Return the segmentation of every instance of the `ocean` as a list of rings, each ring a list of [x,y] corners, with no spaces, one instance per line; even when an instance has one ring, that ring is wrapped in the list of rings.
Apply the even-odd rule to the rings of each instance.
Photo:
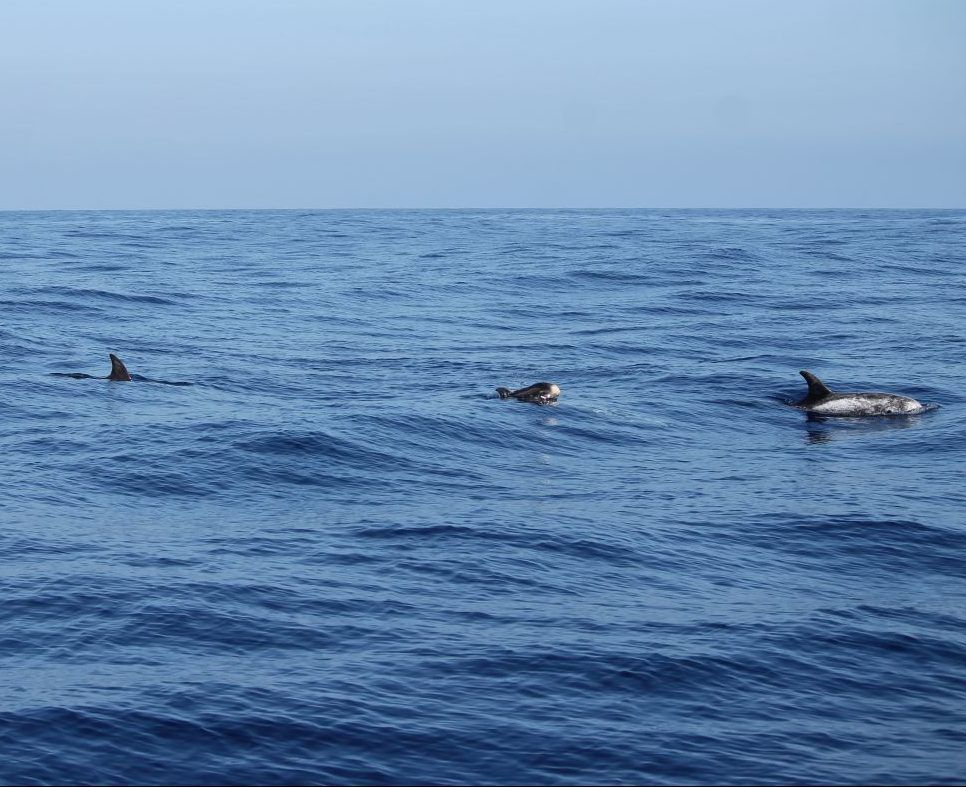
[[[966,212],[929,210],[295,210],[291,211],[0,212],[0,783],[282,784],[963,783],[966,767]],[[813,420],[787,403],[805,395],[804,368],[836,390],[891,390],[939,407],[920,416]],[[544,406],[499,399],[494,389],[547,380],[562,387],[558,403]],[[108,375],[108,352],[119,354],[136,379],[128,384],[67,374]]]

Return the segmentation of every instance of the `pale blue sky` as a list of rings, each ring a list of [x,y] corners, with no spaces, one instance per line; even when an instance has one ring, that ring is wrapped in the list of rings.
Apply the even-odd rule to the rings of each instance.
[[[582,0],[2,0],[0,12],[0,209],[227,207],[966,207],[966,3],[962,0]]]

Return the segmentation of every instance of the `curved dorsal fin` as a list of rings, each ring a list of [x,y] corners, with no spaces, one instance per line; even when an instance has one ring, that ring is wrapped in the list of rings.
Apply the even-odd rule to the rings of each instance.
[[[121,360],[115,354],[109,354],[111,362],[111,371],[107,379],[115,381],[131,381],[132,377]]]
[[[799,372],[806,381],[808,385],[808,394],[805,401],[814,401],[829,396],[833,393],[822,381],[809,371],[803,370]]]

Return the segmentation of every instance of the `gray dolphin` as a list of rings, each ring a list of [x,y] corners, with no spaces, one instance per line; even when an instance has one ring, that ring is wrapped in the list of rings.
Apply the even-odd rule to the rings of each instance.
[[[891,393],[869,392],[836,393],[832,391],[811,372],[803,370],[799,372],[808,384],[808,394],[794,405],[811,414],[822,416],[855,417],[881,415],[904,415],[922,412],[928,408],[915,399]]]
[[[105,379],[113,381],[132,381],[133,378],[122,361],[114,354],[110,352],[109,357],[111,361],[111,372],[105,377],[100,377],[83,373],[52,373],[53,376],[66,377],[77,379]]]
[[[560,388],[556,384],[547,382],[539,382],[532,385],[513,391],[504,387],[499,387],[495,390],[499,393],[501,399],[514,398],[520,401],[524,401],[543,404],[548,403],[555,402],[559,396],[561,392]]]

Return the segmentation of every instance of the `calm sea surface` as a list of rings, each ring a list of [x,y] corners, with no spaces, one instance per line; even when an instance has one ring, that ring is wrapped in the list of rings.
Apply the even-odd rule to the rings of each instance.
[[[966,211],[484,211],[72,212],[0,214],[0,783],[283,783],[966,782]],[[806,391],[798,370],[810,369],[834,389],[898,391],[940,407],[919,417],[812,421],[784,403]],[[551,407],[500,401],[493,388],[556,381],[564,393]],[[57,375],[109,373],[108,351],[117,353],[137,378],[132,384]]]

